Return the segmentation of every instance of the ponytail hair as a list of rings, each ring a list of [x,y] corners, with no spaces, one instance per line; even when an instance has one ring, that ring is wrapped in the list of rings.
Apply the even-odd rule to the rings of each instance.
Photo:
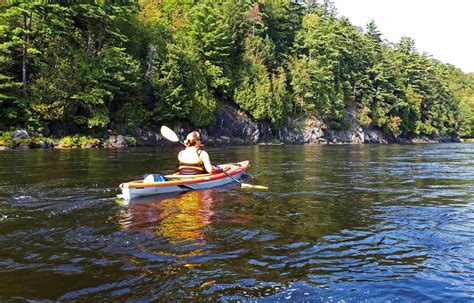
[[[195,131],[193,131],[187,135],[186,139],[184,142],[185,146],[188,147],[194,146],[195,147],[200,148],[201,146],[200,136],[199,132]]]

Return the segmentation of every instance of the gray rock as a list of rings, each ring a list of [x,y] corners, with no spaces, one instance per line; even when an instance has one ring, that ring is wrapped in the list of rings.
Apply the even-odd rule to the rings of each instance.
[[[155,132],[151,130],[145,130],[139,129],[137,128],[131,132],[131,135],[139,141],[141,145],[146,146],[163,146],[165,142],[164,141],[160,134]]]
[[[327,140],[324,138],[319,138],[317,143],[320,144],[328,144]]]
[[[260,133],[258,129],[256,129],[252,134],[251,136],[251,140],[255,143],[257,143],[259,141],[260,137]]]
[[[12,137],[18,139],[30,139],[30,137],[27,131],[25,130],[16,130],[12,132]]]
[[[204,129],[198,129],[199,134],[200,132],[201,138],[201,142],[205,143],[208,139],[209,138],[207,130],[203,128]]]
[[[219,136],[236,137],[244,139],[249,139],[254,140],[254,136],[255,132],[258,128],[257,123],[253,122],[248,115],[230,106],[220,106],[216,111],[216,121],[214,124],[207,128],[208,133],[205,135],[212,136]]]
[[[419,137],[413,138],[411,140],[411,143],[418,144],[425,144],[438,143],[438,141],[432,139],[424,136]]]
[[[0,150],[7,150],[11,149],[11,147],[5,146],[0,146]]]
[[[308,143],[313,143],[318,142],[319,138],[316,134],[311,134],[311,136],[308,140]]]
[[[386,144],[388,141],[384,134],[380,131],[376,130],[369,130],[371,131],[366,131],[364,135],[364,143],[374,144],[381,143]]]
[[[259,141],[262,142],[271,142],[273,138],[272,128],[271,127],[270,123],[266,122],[262,122],[258,124],[259,134]]]
[[[289,118],[287,125],[280,130],[275,130],[269,122],[254,122],[246,113],[228,105],[221,105],[216,109],[215,123],[209,127],[197,129],[201,134],[201,139],[206,146],[231,144],[233,145],[266,143],[273,142],[277,139],[282,142],[292,144],[342,144],[385,143],[392,142],[405,143],[452,142],[457,139],[449,136],[444,136],[425,138],[404,138],[386,135],[380,130],[371,125],[362,127],[359,122],[360,108],[349,108],[344,111],[344,119],[347,129],[338,131],[325,128],[325,122],[316,113],[305,117]],[[162,138],[158,133],[151,130],[136,129],[131,133],[140,143],[146,146],[160,146],[173,144]],[[186,122],[181,121],[169,126],[183,139],[190,132],[197,128]],[[123,142],[121,136],[111,136],[107,147],[118,148],[127,146],[127,136]]]
[[[109,142],[107,146],[109,148],[124,148],[128,146],[127,141],[125,137],[121,135],[117,135],[119,136],[110,136],[108,140]]]

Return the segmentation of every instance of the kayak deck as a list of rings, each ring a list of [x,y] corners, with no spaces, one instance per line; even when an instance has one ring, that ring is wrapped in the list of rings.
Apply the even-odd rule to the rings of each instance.
[[[137,180],[119,184],[122,191],[122,197],[127,200],[142,196],[153,195],[165,193],[181,192],[185,191],[210,188],[224,185],[228,183],[235,182],[229,175],[235,178],[239,178],[247,169],[249,165],[249,161],[241,161],[243,162],[223,164],[219,166],[224,169],[225,173],[217,171],[217,173],[196,175],[180,175],[176,173],[175,174],[164,176],[168,181],[146,183],[142,180]]]
[[[203,178],[212,176],[216,174],[216,173],[220,173],[218,170],[217,172],[210,174],[204,174],[184,175],[177,173],[179,172],[172,174],[163,176],[169,180],[173,179],[177,179],[181,180],[184,179]],[[231,166],[227,165],[222,165],[220,166],[223,170],[227,172],[231,167]]]

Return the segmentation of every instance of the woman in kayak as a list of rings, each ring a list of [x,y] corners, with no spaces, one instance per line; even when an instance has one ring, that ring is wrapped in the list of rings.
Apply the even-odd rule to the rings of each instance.
[[[213,167],[210,160],[209,156],[207,152],[201,149],[201,144],[200,135],[198,131],[193,131],[187,135],[186,139],[184,142],[186,148],[178,154],[179,166],[179,173],[189,175],[198,174],[209,173],[213,172]]]

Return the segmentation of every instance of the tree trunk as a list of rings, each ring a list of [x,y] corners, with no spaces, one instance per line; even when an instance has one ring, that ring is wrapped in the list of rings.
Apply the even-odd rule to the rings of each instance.
[[[23,28],[25,32],[24,35],[24,39],[22,47],[22,91],[23,97],[26,97],[27,93],[27,60],[28,46],[30,41],[30,37],[32,20],[32,13],[23,13]]]
[[[153,86],[152,82],[153,74],[153,68],[155,52],[156,50],[154,46],[150,45],[149,47],[148,58],[147,67],[145,73],[145,105],[149,105],[153,103]]]
[[[24,42],[22,46],[22,89],[23,97],[26,97],[27,87],[27,71],[26,67],[27,53],[27,45],[29,38],[29,33],[26,32],[28,30],[27,23],[27,14],[23,13],[23,28],[25,32],[24,34]],[[30,20],[30,24],[31,26],[31,22]]]
[[[90,24],[90,20],[88,20],[87,29],[87,54],[90,58],[90,56],[92,52],[91,50],[92,46],[91,47],[92,41],[92,33]]]
[[[98,42],[97,52],[98,54],[101,50],[103,46],[104,32],[105,32],[107,13],[107,0],[104,0],[104,16],[101,21],[101,25],[99,33]]]
[[[102,23],[101,28],[99,34],[98,40],[96,53],[98,54],[101,50],[102,49],[103,37],[103,25]]]

